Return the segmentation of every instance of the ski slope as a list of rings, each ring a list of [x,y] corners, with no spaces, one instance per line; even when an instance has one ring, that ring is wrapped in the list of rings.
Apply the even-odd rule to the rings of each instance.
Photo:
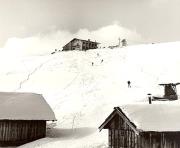
[[[163,94],[163,89],[157,85],[158,83],[169,82],[180,82],[180,57],[180,42],[175,42],[171,43],[167,43],[131,46],[123,48],[109,49],[103,49],[89,50],[85,52],[79,51],[58,52],[54,54],[26,57],[17,57],[9,59],[5,58],[1,59],[0,82],[0,91],[33,92],[43,94],[43,95],[54,111],[58,121],[53,123],[48,123],[47,137],[22,146],[20,147],[27,148],[37,147],[46,148],[50,147],[75,148],[89,148],[94,147],[103,148],[107,147],[108,138],[106,129],[99,133],[98,128],[113,109],[114,106],[118,106],[124,104],[135,103],[139,102],[143,103],[147,103],[147,94],[150,93],[157,95]],[[127,88],[127,80],[131,81],[132,88]],[[176,101],[171,103],[177,104],[180,101]]]

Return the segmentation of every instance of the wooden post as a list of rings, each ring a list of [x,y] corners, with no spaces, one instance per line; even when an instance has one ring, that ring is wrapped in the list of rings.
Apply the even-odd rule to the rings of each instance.
[[[165,145],[164,132],[163,134],[162,132],[161,137],[161,148],[164,148],[165,146]]]
[[[152,136],[150,132],[149,136],[150,140],[149,138],[150,146],[150,148],[152,147],[152,141],[151,136]]]
[[[148,97],[149,104],[152,104],[151,94],[149,92]]]

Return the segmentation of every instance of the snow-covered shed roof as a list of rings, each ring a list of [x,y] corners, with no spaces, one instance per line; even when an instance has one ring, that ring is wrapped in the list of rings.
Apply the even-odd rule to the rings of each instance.
[[[44,120],[48,121],[49,120],[56,120],[54,113],[41,94],[29,93],[9,92],[0,92],[0,120]]]
[[[125,105],[113,108],[115,109],[114,113],[120,112],[123,113],[124,116],[127,117],[127,121],[133,125],[136,125],[134,126],[137,130],[138,131],[150,131],[163,132],[167,132],[180,131],[180,105],[170,104],[127,104],[129,105]],[[100,128],[100,130],[102,129],[104,125],[103,124]],[[108,121],[107,118],[105,122]]]

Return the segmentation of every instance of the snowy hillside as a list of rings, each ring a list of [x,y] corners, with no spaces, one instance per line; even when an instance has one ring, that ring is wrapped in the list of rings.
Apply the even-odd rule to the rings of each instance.
[[[79,51],[57,52],[57,54],[40,56],[12,58],[10,63],[8,59],[3,59],[1,63],[0,78],[0,90],[2,91],[33,92],[43,94],[43,95],[54,111],[58,121],[55,123],[50,123],[50,127],[47,132],[47,137],[25,145],[21,147],[41,147],[45,148],[50,147],[76,148],[105,147],[107,143],[107,131],[105,130],[99,133],[98,128],[100,125],[113,109],[114,106],[118,106],[122,104],[137,102],[142,102],[147,103],[147,93],[158,94],[163,94],[163,89],[157,85],[163,82],[180,82],[180,42],[176,42],[174,43],[152,44],[146,45],[130,46],[125,48],[109,49],[102,49],[90,50],[85,52]],[[127,82],[129,79],[132,83],[132,88],[127,88]]]

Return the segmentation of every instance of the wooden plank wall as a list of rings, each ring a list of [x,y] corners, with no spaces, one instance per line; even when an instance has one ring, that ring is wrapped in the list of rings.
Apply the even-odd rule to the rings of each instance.
[[[17,145],[19,145],[18,143],[24,143],[37,139],[44,137],[45,137],[46,131],[46,121],[33,121],[22,120],[24,121],[16,120],[3,120],[5,121],[0,121],[0,145],[4,145],[6,143],[11,145],[12,142],[12,146],[13,145],[17,143]]]
[[[128,124],[124,122],[124,120],[119,116],[115,116],[111,123],[110,122],[109,129],[109,147],[112,148],[120,148],[118,147],[125,148],[137,148],[137,136],[134,131],[130,128]]]
[[[109,147],[112,148],[180,148],[180,132],[143,132],[138,135],[134,132],[128,124],[118,115],[117,115],[108,123],[109,137]]]
[[[121,147],[122,148],[137,148],[136,138],[137,140],[137,138],[132,131],[128,131],[127,129],[127,131],[117,130],[112,129],[110,130],[109,131],[109,147],[117,148]]]
[[[177,133],[175,132],[149,132],[141,134],[140,139],[141,143],[140,141],[140,147],[155,148],[180,148],[180,134],[178,131]]]

